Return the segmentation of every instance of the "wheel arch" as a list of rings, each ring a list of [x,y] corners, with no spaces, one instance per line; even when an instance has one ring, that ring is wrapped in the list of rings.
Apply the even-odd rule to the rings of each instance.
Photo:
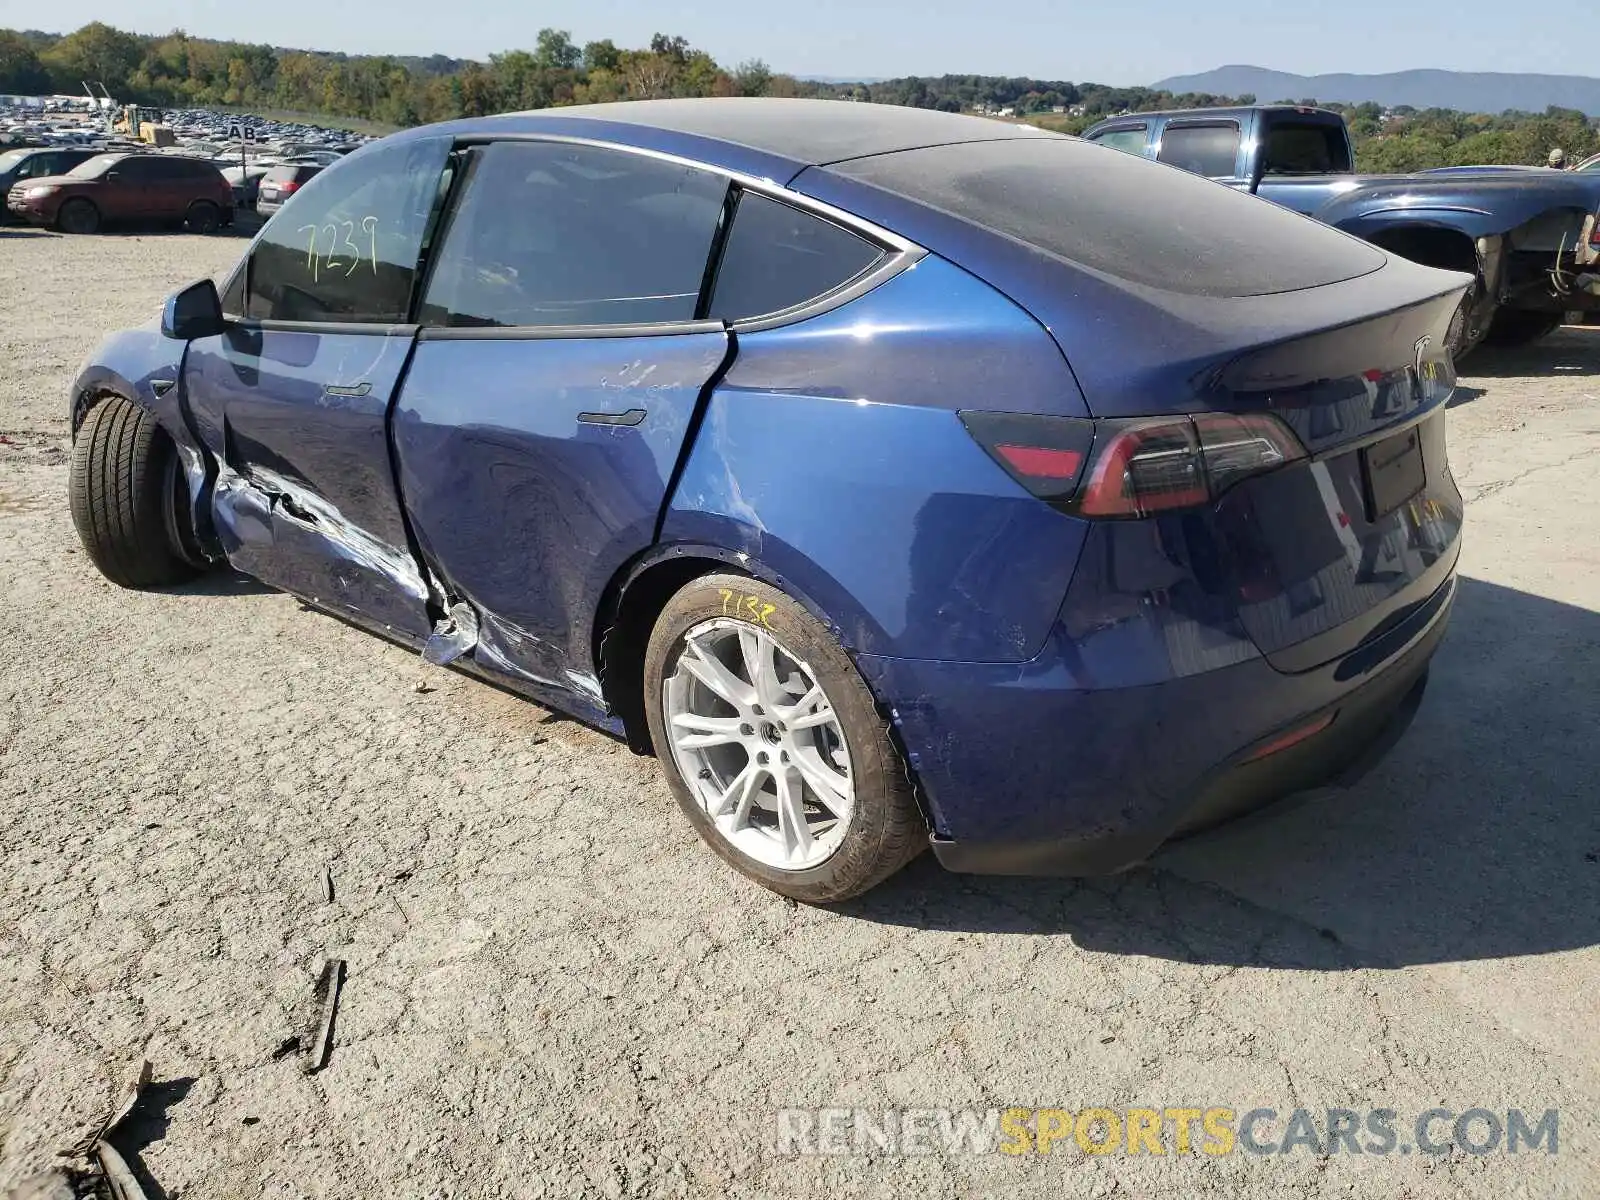
[[[1428,222],[1410,222],[1386,226],[1367,235],[1372,243],[1399,256],[1424,265],[1480,275],[1482,268],[1475,239],[1459,229],[1447,225]]]
[[[838,623],[805,588],[747,552],[713,544],[681,543],[655,546],[619,570],[605,589],[593,625],[591,651],[607,706],[622,720],[630,748],[641,755],[654,753],[645,717],[643,686],[645,648],[659,615],[673,595],[695,579],[714,573],[733,573],[759,579],[783,591],[837,635],[842,631]]]
[[[88,413],[109,397],[119,397],[149,413],[174,445],[189,495],[188,532],[199,554],[209,561],[222,555],[210,520],[207,500],[216,472],[208,450],[192,433],[184,411],[182,379],[187,344],[172,341],[149,329],[133,329],[112,336],[99,349],[76,378],[68,394],[69,431],[74,441]]]

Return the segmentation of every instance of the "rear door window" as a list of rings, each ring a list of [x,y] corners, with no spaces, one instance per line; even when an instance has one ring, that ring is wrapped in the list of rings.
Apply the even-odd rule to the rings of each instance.
[[[1148,140],[1148,127],[1144,125],[1137,126],[1116,128],[1096,135],[1091,139],[1095,143],[1128,153],[1143,156]]]
[[[1201,125],[1168,125],[1162,135],[1157,160],[1181,168],[1194,174],[1210,178],[1231,178],[1236,174],[1238,154],[1241,140],[1240,127],[1235,122],[1219,122]]]
[[[18,174],[18,178],[39,178],[60,173],[66,165],[61,156],[53,154],[39,154],[31,157],[24,162]]]
[[[332,172],[322,174],[298,192],[296,202],[268,221],[250,254],[246,292],[246,315],[259,319],[305,322],[398,323],[407,321],[420,248],[436,210],[440,179],[450,152],[450,139],[436,137],[401,141],[380,147]]]
[[[1353,170],[1348,142],[1343,129],[1330,123],[1285,121],[1279,118],[1270,125],[1266,136],[1265,173],[1277,175],[1348,173]]]
[[[721,216],[727,183],[715,174],[649,156],[602,148],[538,142],[501,142],[486,147],[475,156],[432,272],[423,309],[425,323],[467,327],[570,326],[684,322],[694,320],[713,238]]]
[[[885,253],[878,245],[836,224],[754,192],[745,192],[740,198],[716,278],[708,316],[733,321],[771,314],[801,305],[837,289],[871,269]]]

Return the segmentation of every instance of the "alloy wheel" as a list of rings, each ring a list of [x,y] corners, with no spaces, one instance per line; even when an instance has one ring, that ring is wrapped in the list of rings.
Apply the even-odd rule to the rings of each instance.
[[[740,620],[715,618],[688,629],[673,672],[662,681],[664,714],[676,766],[721,838],[750,858],[775,870],[804,871],[818,866],[837,851],[850,826],[855,796],[848,749],[839,717],[814,672],[764,627]]]

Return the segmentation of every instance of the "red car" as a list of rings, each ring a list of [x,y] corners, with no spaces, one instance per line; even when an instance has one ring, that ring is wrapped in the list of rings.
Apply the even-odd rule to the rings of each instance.
[[[15,216],[34,225],[53,226],[70,233],[93,233],[109,222],[177,222],[196,232],[211,232],[232,222],[234,213],[232,188],[216,167],[205,161],[159,154],[119,153],[97,155],[64,174],[32,179],[13,186],[7,196],[7,208]]]

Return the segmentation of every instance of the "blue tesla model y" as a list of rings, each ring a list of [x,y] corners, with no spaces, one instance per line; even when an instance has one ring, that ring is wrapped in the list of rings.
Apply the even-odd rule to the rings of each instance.
[[[763,885],[806,902],[839,901],[873,887],[928,845],[955,871],[1096,874],[1135,865],[1164,842],[1286,795],[1348,780],[1399,737],[1416,708],[1452,605],[1463,505],[1446,461],[1445,408],[1455,380],[1444,334],[1471,280],[1404,261],[1287,210],[1174,169],[1028,127],[915,109],[818,101],[677,100],[548,110],[420,128],[372,144],[312,180],[266,225],[229,279],[179,291],[156,324],[110,337],[73,386],[71,512],[91,559],[117,584],[160,587],[224,563],[356,624],[602,727],[657,758],[686,817],[718,855]]]

